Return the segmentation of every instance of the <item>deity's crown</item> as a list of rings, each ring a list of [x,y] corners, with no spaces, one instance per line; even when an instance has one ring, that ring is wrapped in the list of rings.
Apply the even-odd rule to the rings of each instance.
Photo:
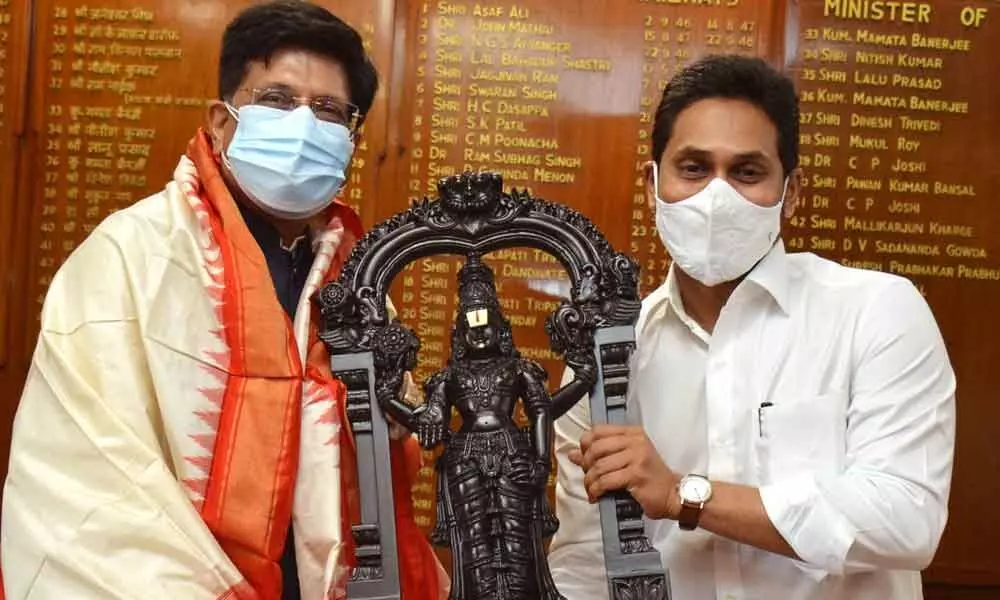
[[[499,174],[488,172],[465,172],[458,175],[450,176],[439,181],[438,185],[439,197],[446,210],[457,213],[472,214],[494,210],[503,195],[503,180]]]
[[[495,276],[490,267],[483,263],[478,254],[470,253],[465,264],[458,273],[459,283],[459,296],[460,304],[459,309],[460,317],[481,309],[488,309],[500,306],[496,297]],[[475,325],[471,320],[469,325]]]

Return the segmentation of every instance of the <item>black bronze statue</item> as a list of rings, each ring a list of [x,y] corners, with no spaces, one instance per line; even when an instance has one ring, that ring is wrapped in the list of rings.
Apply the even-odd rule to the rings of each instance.
[[[504,193],[499,175],[467,173],[441,181],[438,201],[424,200],[374,228],[356,247],[337,281],[323,289],[318,300],[324,320],[320,335],[330,351],[334,373],[347,385],[347,415],[355,437],[361,490],[361,522],[353,526],[358,559],[348,587],[348,598],[370,600],[400,599],[391,491],[379,482],[390,481],[387,416],[416,433],[424,446],[446,445],[438,465],[437,524],[432,539],[453,549],[452,600],[559,600],[544,557],[543,541],[559,526],[546,500],[545,485],[550,471],[551,423],[589,393],[592,423],[624,423],[634,327],[639,311],[637,263],[612,249],[602,234],[579,212],[517,192]],[[550,253],[563,264],[572,282],[571,296],[545,322],[552,347],[574,371],[575,379],[550,396],[545,388],[546,374],[539,365],[518,356],[509,323],[500,310],[493,273],[479,257],[507,247],[534,247]],[[385,297],[392,279],[412,261],[437,254],[457,254],[467,258],[459,277],[459,309],[452,335],[452,356],[446,367],[425,382],[426,403],[415,407],[400,399],[405,373],[414,369],[420,342],[411,330],[388,315]],[[646,539],[639,505],[624,491],[599,500],[609,589],[612,600],[669,600],[669,587],[659,556]],[[524,431],[515,425],[512,412],[520,399],[530,424]],[[453,408],[461,415],[458,431],[448,428]]]
[[[438,467],[437,526],[432,537],[434,542],[453,549],[453,598],[512,600],[528,599],[551,600],[563,598],[554,587],[545,559],[543,538],[554,534],[557,524],[546,499],[546,485],[551,468],[551,399],[545,387],[546,373],[538,363],[521,358],[513,343],[511,327],[497,301],[493,272],[474,253],[459,273],[459,311],[452,335],[452,356],[447,366],[429,379],[425,387],[427,407],[416,416],[416,433],[428,449],[443,441],[445,448]],[[514,424],[514,408],[521,398],[531,427],[524,431]],[[448,428],[453,407],[458,411],[463,425],[453,434]]]

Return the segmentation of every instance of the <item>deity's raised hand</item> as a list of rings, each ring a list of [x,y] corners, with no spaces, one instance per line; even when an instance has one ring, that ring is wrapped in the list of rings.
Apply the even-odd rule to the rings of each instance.
[[[429,449],[433,448],[443,441],[447,425],[444,412],[440,406],[429,404],[419,408],[415,420],[417,437],[420,443],[425,449]]]

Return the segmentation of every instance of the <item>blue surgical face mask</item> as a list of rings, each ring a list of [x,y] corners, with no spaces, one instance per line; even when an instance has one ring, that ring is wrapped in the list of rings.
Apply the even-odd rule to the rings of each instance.
[[[354,150],[351,132],[344,126],[318,120],[310,108],[305,106],[289,111],[256,105],[245,105],[238,110],[226,104],[238,123],[234,137],[222,157],[223,162],[247,196],[264,212],[281,219],[298,220],[311,218],[331,205],[343,184]]]

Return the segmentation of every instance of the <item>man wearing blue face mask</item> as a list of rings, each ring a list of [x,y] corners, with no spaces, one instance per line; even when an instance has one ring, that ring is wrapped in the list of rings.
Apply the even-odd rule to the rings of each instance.
[[[846,268],[810,254],[786,254],[780,236],[782,219],[796,212],[802,188],[798,159],[798,107],[792,82],[758,59],[713,56],[685,68],[667,86],[655,119],[647,192],[661,238],[674,261],[663,285],[646,299],[638,324],[629,405],[638,426],[590,426],[586,401],[579,404],[556,423],[558,532],[552,541],[550,561],[555,584],[568,600],[596,600],[608,597],[602,564],[600,521],[594,501],[611,490],[628,490],[643,507],[651,540],[661,554],[675,598],[686,600],[753,599],[907,600],[922,597],[920,571],[932,560],[946,521],[954,442],[955,380],[943,342],[928,306],[911,282],[895,276]]]
[[[38,345],[15,422],[10,467],[4,490],[0,548],[6,598],[75,598],[318,600],[342,596],[355,556],[349,527],[359,516],[353,441],[344,416],[345,387],[330,374],[328,355],[317,337],[312,295],[336,275],[361,232],[358,216],[337,200],[351,161],[357,132],[373,102],[379,81],[357,32],[322,7],[296,0],[277,0],[248,8],[227,27],[222,43],[218,100],[210,107],[208,128],[196,134],[165,190],[105,220],[58,271],[45,302]],[[408,600],[438,600],[448,594],[447,578],[413,519],[409,490],[420,453],[415,440],[402,431],[391,445],[402,595]]]

